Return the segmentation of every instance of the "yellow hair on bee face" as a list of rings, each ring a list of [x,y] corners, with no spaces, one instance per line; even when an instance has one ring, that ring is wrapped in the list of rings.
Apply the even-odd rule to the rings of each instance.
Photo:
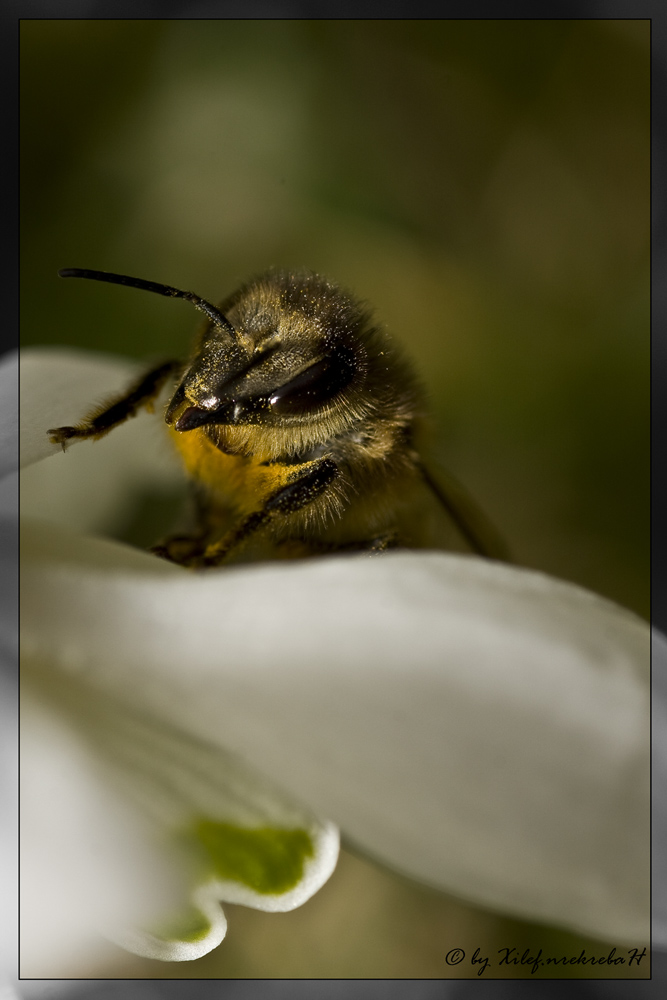
[[[250,513],[268,496],[287,482],[289,466],[263,465],[255,459],[237,455],[227,454],[219,450],[203,430],[195,430],[187,434],[181,434],[170,428],[170,435],[182,459],[189,476],[210,491],[212,500],[223,502],[241,515]]]

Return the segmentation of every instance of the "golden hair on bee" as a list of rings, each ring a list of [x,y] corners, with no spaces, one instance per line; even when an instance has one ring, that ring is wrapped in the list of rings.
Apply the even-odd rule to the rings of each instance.
[[[196,517],[190,531],[161,541],[152,550],[165,558],[194,567],[269,558],[291,558],[340,551],[380,551],[394,546],[464,548],[495,559],[508,557],[493,529],[457,483],[429,472],[422,458],[420,442],[426,417],[423,391],[410,366],[387,333],[374,324],[370,312],[352,296],[315,272],[270,270],[245,284],[216,307],[193,293],[153,282],[108,272],[66,268],[59,275],[116,283],[188,301],[207,316],[188,361],[165,361],[78,425],[48,430],[51,441],[65,446],[73,438],[100,438],[145,406],[150,408],[167,381],[173,386],[164,417],[170,434],[194,486]]]

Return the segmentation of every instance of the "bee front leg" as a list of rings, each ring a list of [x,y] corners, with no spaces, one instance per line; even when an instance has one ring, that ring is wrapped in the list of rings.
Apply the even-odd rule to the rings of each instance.
[[[88,439],[99,439],[117,426],[136,414],[143,405],[149,408],[167,380],[180,366],[181,362],[174,360],[170,360],[152,369],[132,384],[127,392],[115,398],[95,411],[79,425],[54,428],[46,431],[52,443],[60,444],[65,451],[68,442],[73,438]]]
[[[199,564],[203,566],[214,566],[220,564],[236,546],[243,542],[273,518],[291,514],[307,506],[321,496],[331,483],[341,473],[336,463],[330,459],[323,459],[307,467],[308,471],[270,496],[261,509],[252,513],[218,542],[208,546]]]

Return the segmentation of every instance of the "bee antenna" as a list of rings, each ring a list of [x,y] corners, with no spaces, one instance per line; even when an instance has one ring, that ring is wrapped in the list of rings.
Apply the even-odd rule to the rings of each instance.
[[[237,338],[237,334],[234,328],[227,318],[214,306],[204,299],[191,292],[180,290],[174,287],[155,282],[110,272],[75,268],[66,268],[58,271],[59,276],[65,278],[74,277],[119,284],[149,291],[169,297],[180,298],[190,302],[199,310],[207,315],[216,326],[227,331]]]

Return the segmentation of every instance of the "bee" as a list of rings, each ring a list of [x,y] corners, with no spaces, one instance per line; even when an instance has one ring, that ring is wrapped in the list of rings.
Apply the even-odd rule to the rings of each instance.
[[[399,349],[354,297],[314,272],[272,270],[246,283],[216,307],[196,294],[165,285],[115,273],[73,268],[59,271],[59,275],[115,283],[188,301],[206,316],[188,361],[164,361],[78,425],[49,429],[50,440],[65,447],[73,439],[99,439],[145,407],[150,408],[167,383],[172,393],[163,418],[194,487],[194,517],[186,532],[169,537],[152,548],[158,555],[186,566],[201,567],[270,558],[294,558],[340,551],[380,552],[389,548],[460,547],[489,558],[508,559],[502,540],[459,484],[433,475],[422,460],[420,442],[427,417],[423,389]],[[454,539],[437,534],[435,509]]]

